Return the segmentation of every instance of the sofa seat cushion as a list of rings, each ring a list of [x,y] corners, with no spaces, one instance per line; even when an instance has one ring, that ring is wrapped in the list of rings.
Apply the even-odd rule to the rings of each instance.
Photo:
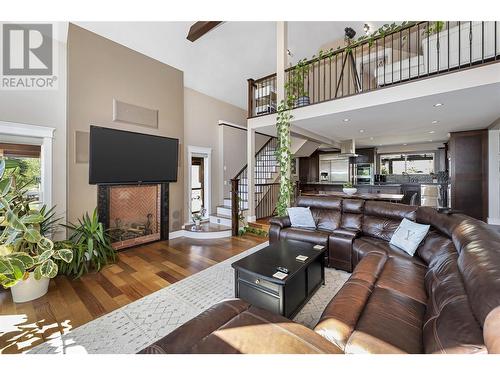
[[[409,260],[402,257],[389,257],[387,261],[385,262],[384,267],[375,285],[385,289],[389,289],[397,293],[401,294],[425,305],[427,302],[427,295],[424,284],[424,280],[427,269],[427,267]]]
[[[398,257],[409,260],[413,263],[418,264],[425,266],[425,263],[417,254],[412,257],[402,250],[390,244],[389,242],[382,239],[369,236],[362,236],[355,239],[353,243],[353,256],[352,260],[354,266],[367,254],[371,252],[379,252],[385,254],[390,257]]]
[[[390,289],[375,287],[365,307],[356,327],[356,331],[362,332],[369,337],[373,337],[384,343],[388,344],[392,347],[407,353],[423,353],[422,328],[426,306],[423,304],[407,296]],[[355,346],[354,343],[348,344],[345,349],[346,353],[366,352],[373,353],[380,353],[385,351],[384,347],[368,345],[371,341],[366,342],[367,345],[363,345],[363,341],[358,341]]]
[[[392,258],[382,251],[367,254],[358,264],[350,278],[328,305],[314,330],[347,353],[423,353],[422,327],[426,308],[426,295],[423,289],[425,271],[425,267],[400,258]]]
[[[319,244],[324,246],[328,245],[329,232],[318,230],[309,229],[301,228],[294,228],[290,227],[281,229],[280,234],[280,238],[281,240],[285,239],[290,240],[297,240],[314,244]]]
[[[338,348],[325,339],[306,327],[280,316],[252,306],[242,300],[234,299],[218,303],[178,328],[168,335],[140,352],[142,354],[165,354],[169,353],[186,354],[317,354],[333,354],[342,353]]]

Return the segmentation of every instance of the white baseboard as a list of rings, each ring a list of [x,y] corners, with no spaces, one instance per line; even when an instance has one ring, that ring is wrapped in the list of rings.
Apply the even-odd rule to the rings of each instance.
[[[169,233],[169,239],[173,239],[181,237],[185,236],[184,235],[185,230],[183,229],[181,230],[180,230],[172,232]]]
[[[212,232],[196,232],[182,229],[184,230],[180,230],[173,232],[169,233],[169,239],[173,239],[177,238],[182,237],[197,239],[212,239],[227,238],[232,236],[232,232],[231,230]]]

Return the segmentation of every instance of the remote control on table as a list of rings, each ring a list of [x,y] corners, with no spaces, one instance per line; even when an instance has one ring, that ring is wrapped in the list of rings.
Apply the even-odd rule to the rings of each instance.
[[[289,273],[289,270],[288,269],[284,267],[278,266],[276,269],[279,271],[284,273],[287,274]]]

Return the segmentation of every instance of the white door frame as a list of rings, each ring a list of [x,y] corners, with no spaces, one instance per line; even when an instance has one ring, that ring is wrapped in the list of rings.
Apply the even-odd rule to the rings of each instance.
[[[53,157],[53,141],[55,128],[43,126],[32,125],[20,123],[0,121],[0,134],[23,137],[23,143],[39,145],[41,139],[41,194],[40,201],[47,205],[49,208],[52,207],[52,199]]]
[[[211,160],[212,148],[188,145],[187,158],[187,163],[188,197],[187,201],[188,209],[188,222],[192,222],[191,215],[191,188],[192,184],[191,173],[191,164],[193,156],[198,157],[202,157],[204,161],[204,206],[207,210],[205,218],[209,218],[211,211]]]

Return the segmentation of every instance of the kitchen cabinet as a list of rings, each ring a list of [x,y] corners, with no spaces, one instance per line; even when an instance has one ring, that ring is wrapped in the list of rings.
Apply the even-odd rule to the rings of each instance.
[[[375,155],[376,151],[375,148],[362,148],[360,149],[356,149],[356,151],[355,151],[358,156],[354,158],[353,159],[354,164],[374,164],[375,162]]]

